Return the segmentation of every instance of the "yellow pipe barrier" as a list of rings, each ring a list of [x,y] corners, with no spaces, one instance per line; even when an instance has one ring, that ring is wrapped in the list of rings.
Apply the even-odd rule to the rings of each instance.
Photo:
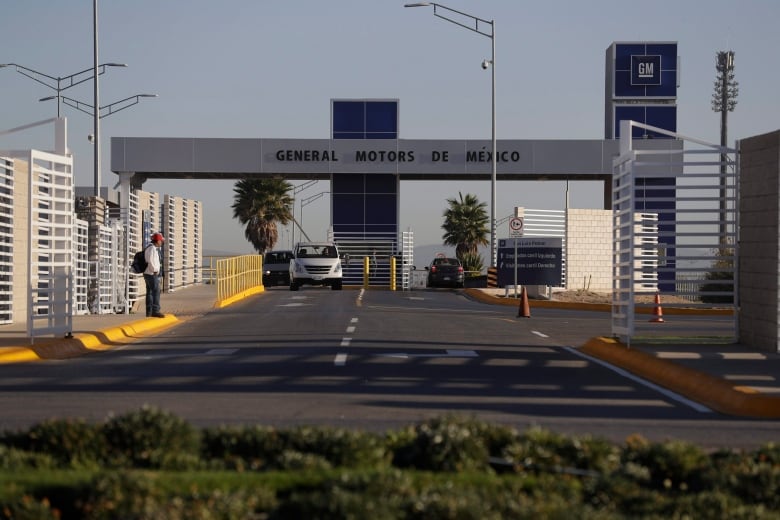
[[[369,286],[370,266],[370,260],[368,256],[365,256],[363,260],[363,288],[367,290]]]
[[[216,307],[221,308],[247,297],[264,291],[262,280],[262,255],[244,255],[218,260],[217,264],[217,300]]]
[[[395,292],[396,288],[396,259],[393,255],[390,259],[390,290]]]

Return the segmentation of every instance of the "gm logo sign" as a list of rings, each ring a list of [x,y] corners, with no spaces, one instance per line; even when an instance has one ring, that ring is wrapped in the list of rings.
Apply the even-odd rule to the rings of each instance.
[[[646,55],[642,56],[636,55],[631,55],[631,85],[641,86],[650,85],[661,85],[661,55]]]

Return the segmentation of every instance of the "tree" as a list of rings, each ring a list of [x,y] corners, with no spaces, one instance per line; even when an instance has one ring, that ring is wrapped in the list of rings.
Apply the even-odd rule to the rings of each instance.
[[[234,187],[233,217],[245,226],[245,237],[253,246],[257,252],[261,254],[274,247],[278,240],[278,233],[277,224],[286,225],[293,220],[292,208],[294,200],[288,193],[293,187],[290,183],[280,178],[258,179],[253,178],[238,181]]]
[[[712,263],[712,271],[708,272],[704,278],[710,282],[702,285],[700,289],[702,302],[707,303],[719,303],[730,304],[734,302],[734,295],[736,288],[734,285],[734,257],[735,251],[733,246],[728,241],[724,241],[714,253],[715,257]],[[709,294],[711,293],[727,293],[725,294]]]
[[[485,246],[489,244],[487,237],[489,233],[489,218],[485,209],[486,203],[480,202],[475,195],[471,194],[464,196],[459,191],[459,199],[451,198],[446,200],[449,206],[443,213],[444,221],[442,227],[445,232],[443,236],[444,244],[456,247],[456,255],[464,264],[465,270],[474,270],[475,266],[466,264],[465,259],[476,257],[481,270],[482,259],[478,252],[478,246]]]

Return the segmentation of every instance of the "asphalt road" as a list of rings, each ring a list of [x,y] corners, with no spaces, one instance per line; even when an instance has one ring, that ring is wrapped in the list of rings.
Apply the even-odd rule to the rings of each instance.
[[[433,290],[410,293],[381,291],[338,291],[306,287],[296,293],[280,287],[183,324],[158,336],[117,349],[73,359],[0,366],[0,429],[21,428],[51,417],[77,417],[95,421],[149,404],[164,408],[199,426],[226,424],[267,424],[281,427],[298,424],[324,424],[380,431],[394,429],[431,416],[452,413],[507,424],[523,429],[536,424],[566,434],[601,436],[620,442],[635,432],[651,440],[683,439],[708,447],[750,448],[777,439],[780,421],[748,420],[723,416],[580,354],[575,347],[608,329],[608,314],[536,308],[531,318],[518,318],[512,307],[488,306],[469,300],[456,290]]]

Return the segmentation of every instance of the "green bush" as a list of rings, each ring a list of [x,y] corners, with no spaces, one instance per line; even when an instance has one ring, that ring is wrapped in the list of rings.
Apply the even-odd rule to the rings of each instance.
[[[120,471],[98,474],[89,487],[88,493],[78,504],[81,517],[87,520],[139,519],[158,520],[200,520],[260,518],[259,514],[274,510],[277,506],[273,491],[263,488],[228,490],[217,489],[201,490],[193,484],[185,493],[166,492],[165,487],[156,482],[154,475],[147,473]]]
[[[45,421],[35,425],[25,432],[11,433],[4,433],[1,443],[18,448],[25,451],[48,455],[62,467],[94,466],[105,454],[105,442],[99,427],[81,420],[60,419]]]
[[[149,406],[144,406],[138,411],[109,418],[104,424],[102,430],[107,444],[107,462],[112,466],[163,469],[188,469],[188,465],[199,461],[200,436],[198,431],[188,423],[172,414]]]
[[[512,463],[516,471],[563,473],[592,477],[611,472],[620,466],[620,450],[613,444],[603,439],[587,437],[581,438],[572,438],[540,428],[530,428],[513,443],[506,446],[502,454],[507,461]]]
[[[455,417],[444,417],[431,419],[403,431],[393,439],[394,449],[393,464],[399,467],[435,471],[489,470],[489,451],[485,438],[481,435],[483,426],[477,421]]]
[[[0,520],[58,520],[62,517],[56,509],[52,509],[48,499],[38,500],[28,495],[24,495],[5,504],[0,509]]]
[[[266,427],[222,427],[205,430],[203,437],[203,450],[205,458],[224,461],[228,467],[244,470],[258,470],[345,467],[373,467],[387,465],[389,457],[383,438],[375,434],[334,428],[301,426],[289,430],[281,431]]]
[[[748,453],[726,450],[709,452],[685,442],[653,443],[634,435],[622,447],[598,438],[573,438],[536,427],[523,431],[456,416],[438,417],[382,435],[327,427],[298,427],[280,430],[264,427],[225,427],[197,430],[170,414],[149,406],[93,426],[80,421],[50,421],[35,425],[27,431],[0,434],[0,520],[13,518],[164,519],[302,518],[441,519],[543,518],[552,519],[693,518],[780,519],[780,447],[772,443]]]
[[[301,426],[287,431],[282,435],[283,444],[289,449],[297,452],[314,454],[321,457],[334,467],[356,468],[361,467],[379,467],[388,465],[390,456],[385,446],[384,439],[376,434],[339,428]]]
[[[35,468],[40,469],[49,468],[53,468],[57,466],[55,459],[46,453],[38,453],[25,451],[10,447],[0,445],[0,470],[7,471],[16,471],[22,469]]]
[[[633,464],[647,469],[647,485],[652,489],[675,493],[694,493],[710,488],[712,484],[706,477],[712,475],[711,459],[702,449],[690,443],[677,441],[671,441],[664,443],[650,443],[643,440],[628,443],[623,451],[622,458],[623,465],[629,465]]]
[[[254,426],[244,427],[222,426],[221,427],[204,429],[202,436],[202,455],[206,459],[224,463],[227,467],[238,471],[270,469],[283,452],[285,448],[278,431],[270,427]]]

